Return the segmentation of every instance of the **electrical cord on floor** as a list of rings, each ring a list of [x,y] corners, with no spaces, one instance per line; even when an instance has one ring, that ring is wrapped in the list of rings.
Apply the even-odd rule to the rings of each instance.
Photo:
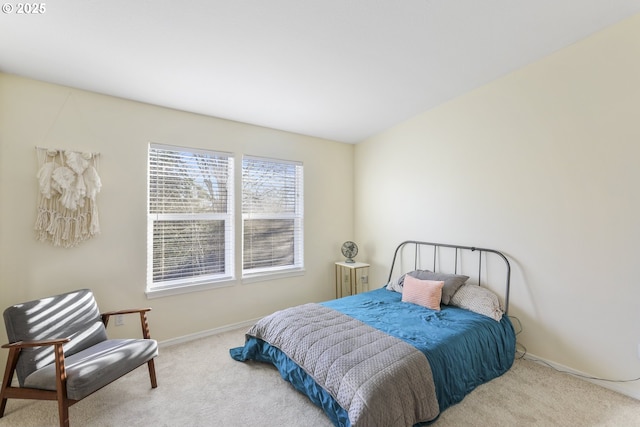
[[[542,364],[553,369],[558,372],[567,374],[584,379],[601,381],[619,383],[623,383],[639,381],[640,377],[629,379],[610,379],[581,374],[560,369],[545,361],[528,355],[526,359]],[[516,342],[516,359],[524,359],[527,354],[527,349],[523,344]],[[512,320],[516,320],[518,325],[519,329],[515,334],[517,337],[523,330],[522,324],[518,318],[514,316],[507,316]]]
[[[516,337],[517,336],[523,331],[523,327],[521,321],[515,316],[508,315],[507,317],[511,320],[516,320],[519,328],[519,330],[515,332]],[[512,323],[513,325],[513,322]]]

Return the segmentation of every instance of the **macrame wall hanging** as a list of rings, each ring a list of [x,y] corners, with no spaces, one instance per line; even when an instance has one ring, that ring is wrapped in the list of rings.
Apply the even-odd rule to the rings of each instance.
[[[65,150],[56,150],[36,147],[39,169],[37,175],[39,186],[37,216],[35,227],[37,240],[50,242],[55,246],[72,247],[100,233],[99,221],[96,197],[101,188],[101,181],[98,174],[98,165],[99,153],[87,153]]]

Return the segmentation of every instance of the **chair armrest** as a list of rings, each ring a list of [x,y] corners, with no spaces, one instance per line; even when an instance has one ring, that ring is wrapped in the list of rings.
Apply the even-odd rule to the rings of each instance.
[[[129,309],[114,311],[105,312],[100,315],[105,316],[109,317],[107,316],[126,314],[138,313],[151,311],[151,308],[140,308],[136,309]]]
[[[45,340],[29,341],[19,341],[12,343],[5,344],[0,347],[10,349],[13,348],[25,348],[45,346],[49,346],[59,344],[63,344],[69,342],[71,338],[60,338],[58,339]]]
[[[56,390],[62,390],[66,385],[66,369],[63,345],[72,340],[68,338],[62,338],[45,340],[23,341],[19,341],[2,345],[1,348],[7,348],[9,351],[4,377],[2,384],[2,401],[0,404],[0,416],[4,411],[8,389],[14,390],[10,385],[18,363],[19,356],[23,349],[32,347],[49,346],[54,346],[54,361],[56,372]],[[53,392],[53,399],[50,395],[51,391],[41,391],[37,396],[46,395],[46,400],[56,400],[56,392]],[[36,398],[32,392],[29,392],[30,398]],[[64,395],[66,400],[66,392]]]
[[[147,312],[151,311],[151,308],[139,308],[137,309],[127,309],[123,310],[113,311],[106,312],[101,314],[102,321],[105,327],[107,327],[110,317],[114,315],[132,314],[139,313],[140,317],[143,337],[146,339],[150,339],[150,335],[149,328],[146,316]]]

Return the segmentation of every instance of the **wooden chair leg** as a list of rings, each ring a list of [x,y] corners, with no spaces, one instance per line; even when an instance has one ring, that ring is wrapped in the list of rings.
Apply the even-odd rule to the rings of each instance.
[[[140,317],[142,330],[143,338],[147,339],[151,339],[148,322],[146,316],[146,310],[140,312]],[[157,383],[155,370],[154,359],[152,359],[147,362],[151,383],[152,388],[157,388]]]
[[[68,403],[64,400],[58,400],[58,409],[59,413],[60,427],[69,427],[69,408]]]
[[[147,362],[150,377],[151,383],[152,388],[157,388],[157,383],[155,370],[154,359],[152,359]]]
[[[56,383],[56,390],[59,415],[60,427],[69,427],[69,401],[67,397],[66,384],[66,371],[64,361],[64,353],[62,344],[56,344],[55,347]]]
[[[1,419],[4,415],[8,398],[6,396],[7,389],[11,386],[11,382],[17,365],[19,355],[21,350],[17,348],[11,348],[8,355],[6,367],[0,391],[0,417]]]

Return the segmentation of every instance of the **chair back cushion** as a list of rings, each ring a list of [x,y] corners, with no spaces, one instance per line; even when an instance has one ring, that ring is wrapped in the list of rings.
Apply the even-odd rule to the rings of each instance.
[[[83,289],[63,294],[18,304],[7,308],[3,314],[9,342],[44,340],[62,338],[68,338],[72,340],[64,345],[65,356],[69,356],[107,339],[106,331],[101,319],[101,315],[91,290]],[[20,355],[16,371],[20,385],[23,386],[25,378],[33,372],[54,362],[54,346],[45,346],[23,349]]]

